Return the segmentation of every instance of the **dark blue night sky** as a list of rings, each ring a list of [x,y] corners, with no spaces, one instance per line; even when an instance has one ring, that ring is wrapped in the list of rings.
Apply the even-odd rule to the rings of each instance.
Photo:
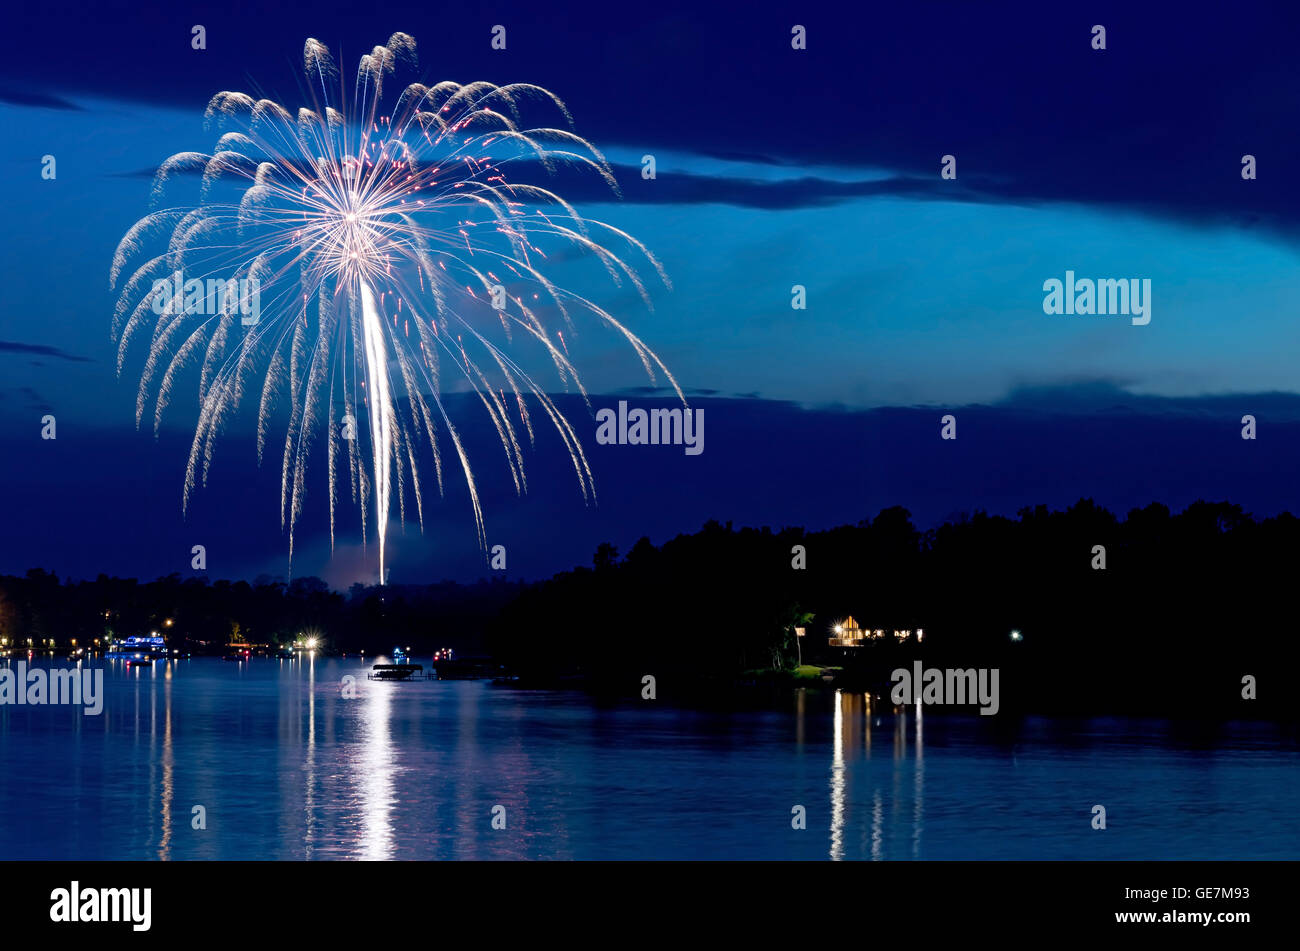
[[[589,288],[663,358],[706,419],[705,452],[689,457],[676,447],[597,446],[595,419],[578,398],[560,396],[592,460],[599,504],[586,507],[553,433],[528,451],[529,493],[517,499],[489,422],[469,397],[451,400],[480,480],[489,543],[508,547],[508,575],[538,577],[588,560],[598,542],[660,541],[710,520],[826,528],[904,504],[922,528],[977,508],[1010,515],[1025,505],[1065,506],[1086,495],[1120,512],[1157,500],[1177,509],[1199,498],[1234,501],[1259,516],[1300,509],[1300,257],[1300,79],[1294,51],[1300,8],[1284,3],[1251,6],[1135,4],[702,4],[508,4],[491,7],[345,4],[31,4],[9,13],[0,45],[0,236],[6,261],[0,332],[0,573],[41,566],[75,576],[189,574],[191,545],[205,544],[212,577],[287,576],[287,543],[279,528],[279,467],[257,468],[248,421],[235,421],[220,438],[211,481],[184,518],[180,491],[197,401],[177,397],[158,440],[134,429],[135,364],[116,377],[108,267],[119,238],[145,212],[153,169],[171,153],[212,148],[201,114],[213,92],[234,88],[301,105],[300,52],[308,35],[329,44],[343,71],[396,30],[416,37],[423,80],[535,82],[565,100],[579,132],[608,155],[624,192],[616,201],[576,176],[553,184],[583,211],[634,234],[662,260],[674,286],[655,289],[652,313],[623,288]],[[413,582],[487,575],[462,483],[426,505],[426,528],[393,529],[392,581]],[[373,545],[361,554],[359,525],[349,513],[330,556],[322,487],[311,484],[293,569],[343,586],[374,577]],[[1151,280],[1151,321],[1043,313],[1044,282],[1070,271],[1082,277]],[[669,405],[622,342],[602,330],[574,342],[594,410],[624,399],[645,407]],[[958,417],[958,440],[940,440],[940,416]],[[207,50],[190,49],[191,25],[207,27]],[[791,50],[792,25],[807,26],[807,50]],[[57,179],[41,180],[41,157],[57,156]],[[43,415],[57,417],[57,440],[40,439]],[[1241,417],[1256,416],[1258,439],[1241,439]],[[956,156],[957,180],[939,177],[944,154]],[[807,287],[807,310],[790,308],[794,284]],[[1242,180],[1242,155],[1256,156],[1258,178]],[[507,49],[489,48],[495,24],[507,27]],[[642,155],[656,156],[657,178],[640,178]],[[1092,25],[1106,26],[1106,50],[1091,49]]]

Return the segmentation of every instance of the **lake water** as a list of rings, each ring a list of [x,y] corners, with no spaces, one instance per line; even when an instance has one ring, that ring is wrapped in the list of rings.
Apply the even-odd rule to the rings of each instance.
[[[1300,855],[1300,821],[1295,806],[1300,757],[1293,728],[1243,723],[1190,726],[1151,720],[978,717],[876,711],[859,695],[809,690],[745,711],[681,709],[655,700],[604,704],[577,693],[520,691],[478,682],[371,683],[363,676],[372,658],[230,662],[192,658],[126,671],[120,661],[104,662],[106,699],[102,716],[84,716],[77,707],[0,706],[0,858],[11,859],[1130,859],[1293,859]],[[1090,828],[1094,803],[1108,810],[1105,831]],[[491,827],[495,805],[505,806],[506,829]],[[806,810],[806,829],[792,829],[792,808]],[[206,829],[191,828],[195,805],[206,810]],[[356,676],[356,697],[342,697],[345,674]]]

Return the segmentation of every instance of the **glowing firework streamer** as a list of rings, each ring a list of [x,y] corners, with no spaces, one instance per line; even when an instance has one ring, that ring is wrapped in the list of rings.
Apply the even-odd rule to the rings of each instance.
[[[529,84],[407,84],[390,109],[380,106],[397,71],[415,69],[415,41],[400,32],[361,58],[349,108],[327,47],[311,38],[304,47],[304,65],[313,103],[292,113],[273,101],[225,91],[211,98],[205,118],[221,130],[213,153],[183,152],[163,162],[154,180],[153,210],[122,237],[109,276],[119,294],[114,316],[120,374],[135,341],[149,342],[137,393],[137,426],[152,408],[155,433],[181,380],[197,373],[198,415],[182,497],[183,510],[211,470],[215,441],[250,390],[257,392],[257,454],[262,462],[278,406],[288,411],[281,467],[281,517],[292,565],[294,530],[303,509],[308,456],[317,433],[325,427],[331,547],[335,542],[336,506],[345,490],[360,507],[363,542],[372,512],[383,583],[391,505],[404,523],[408,489],[423,530],[422,460],[426,446],[443,493],[442,445],[448,439],[465,478],[481,550],[487,549],[474,471],[442,397],[447,373],[476,396],[498,437],[517,493],[527,489],[521,436],[533,443],[536,410],[554,427],[571,459],[584,500],[595,500],[592,473],[574,428],[518,354],[524,344],[551,365],[561,388],[587,396],[566,343],[583,314],[613,329],[630,344],[651,380],[661,371],[681,399],[680,388],[659,359],[614,315],[546,275],[549,243],[595,260],[615,285],[630,284],[650,307],[650,294],[624,256],[630,253],[649,263],[666,286],[664,270],[641,243],[616,227],[586,219],[547,187],[507,179],[507,170],[585,169],[618,191],[609,163],[571,129],[521,126],[525,105],[554,110],[572,127],[567,109],[551,92]],[[198,176],[198,201],[174,207],[162,203],[179,178]],[[256,313],[220,285],[258,288]]]
[[[384,566],[385,544],[389,510],[390,464],[392,449],[391,423],[392,407],[389,394],[387,360],[382,328],[371,288],[363,279],[360,284],[362,305],[367,377],[372,383],[370,390],[370,418],[374,473],[374,492],[376,503],[376,533],[379,551],[379,569],[382,584],[385,577]]]

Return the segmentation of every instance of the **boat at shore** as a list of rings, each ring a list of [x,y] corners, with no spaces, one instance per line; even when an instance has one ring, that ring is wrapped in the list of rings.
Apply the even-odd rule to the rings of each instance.
[[[374,664],[371,671],[367,676],[367,680],[404,681],[426,679],[436,679],[432,672],[428,675],[425,674],[423,666],[419,664],[400,663],[402,664]]]
[[[130,661],[143,661],[166,657],[168,652],[164,637],[157,635],[131,636],[121,640],[114,640],[104,654],[106,658],[126,659]]]

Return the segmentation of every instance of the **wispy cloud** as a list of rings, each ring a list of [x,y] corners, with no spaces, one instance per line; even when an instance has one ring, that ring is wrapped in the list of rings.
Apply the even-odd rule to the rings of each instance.
[[[72,362],[95,362],[92,358],[70,353],[49,345],[21,343],[17,342],[0,340],[0,353],[30,354],[51,357],[66,360]]]
[[[75,111],[84,111],[81,107],[61,97],[47,93],[29,90],[16,90],[10,87],[0,86],[0,102],[18,106]]]

